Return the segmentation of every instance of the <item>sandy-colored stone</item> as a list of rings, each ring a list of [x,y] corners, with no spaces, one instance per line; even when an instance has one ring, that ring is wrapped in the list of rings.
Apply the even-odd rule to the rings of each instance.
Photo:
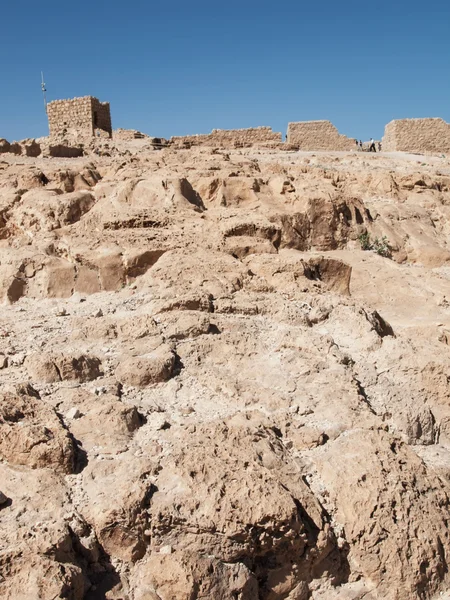
[[[128,358],[122,361],[117,368],[115,374],[118,381],[123,384],[141,387],[166,381],[171,377],[175,362],[175,357],[169,348],[160,348],[152,353],[141,356]]]
[[[82,382],[93,380],[101,375],[101,362],[97,357],[87,356],[82,354],[78,354],[73,353],[63,354],[54,353],[48,354],[42,353],[29,355],[26,360],[26,367],[31,378],[35,381],[50,383],[67,380],[76,380]]]
[[[323,120],[321,121],[310,121],[289,123],[287,134],[287,143],[295,146],[302,150],[315,150],[342,151],[355,150],[357,141],[340,134],[330,121]]]
[[[33,469],[48,467],[67,473],[72,472],[74,464],[74,445],[68,433],[62,426],[53,408],[44,402],[31,386],[21,386],[16,389],[2,394],[0,410],[0,455],[2,459],[13,465],[25,465]]]
[[[81,97],[68,100],[58,100],[49,102],[47,106],[50,134],[53,137],[63,137],[74,133],[83,132],[89,136],[93,136],[96,130],[100,130],[106,132],[111,138],[112,132],[110,109],[109,103],[100,101],[92,96]],[[50,154],[52,156],[81,156],[77,154],[70,155],[58,153]],[[54,148],[60,148],[63,146],[54,146]]]
[[[422,154],[427,153],[446,153],[450,152],[450,124],[439,118],[424,118],[422,119],[406,119],[394,120],[386,125],[383,141],[383,151],[391,152],[396,151],[418,153]]]
[[[197,146],[209,146],[223,148],[238,148],[282,142],[282,134],[274,132],[270,127],[260,127],[256,128],[231,130],[214,130],[209,134],[201,134],[186,136],[174,136],[169,140],[169,144],[177,148],[189,148]]]
[[[450,493],[450,310],[449,285],[450,161],[442,156],[390,155],[338,151],[286,152],[270,141],[239,149],[227,138],[213,146],[156,149],[153,138],[126,133],[113,139],[77,133],[52,142],[83,146],[84,156],[71,159],[47,156],[48,139],[36,140],[44,155],[27,157],[21,141],[18,154],[2,152],[0,179],[0,352],[2,384],[0,403],[0,487],[7,500],[0,507],[0,597],[14,600],[58,598],[126,600],[211,599],[228,600],[438,600],[450,587],[446,564],[450,546],[447,518]]]

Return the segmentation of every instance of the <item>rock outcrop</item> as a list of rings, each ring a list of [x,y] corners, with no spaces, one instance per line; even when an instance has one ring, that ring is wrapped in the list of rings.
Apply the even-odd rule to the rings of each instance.
[[[124,133],[116,139],[84,139],[82,156],[72,159],[48,156],[45,140],[37,140],[43,156],[3,152],[0,164],[0,491],[0,597],[11,600],[67,598],[71,600],[434,600],[449,592],[450,406],[450,318],[449,281],[450,163],[444,156],[426,159],[319,152],[293,154],[257,146],[240,150],[219,139],[214,147],[154,149],[153,140]]]

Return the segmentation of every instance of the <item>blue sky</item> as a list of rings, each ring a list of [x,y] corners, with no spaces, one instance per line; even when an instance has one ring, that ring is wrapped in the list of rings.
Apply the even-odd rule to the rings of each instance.
[[[65,2],[53,0],[3,0],[1,9],[2,47],[0,66],[0,136],[10,140],[46,135],[47,127],[40,87],[40,72],[43,68],[50,100],[90,94],[111,102],[113,127],[135,128],[158,137],[208,132],[214,128],[234,128],[267,125],[285,133],[288,121],[329,119],[346,135],[364,139],[381,137],[385,124],[394,118],[440,116],[450,122],[450,0],[381,0],[369,2],[362,0],[259,1],[249,0],[206,1],[102,0]]]

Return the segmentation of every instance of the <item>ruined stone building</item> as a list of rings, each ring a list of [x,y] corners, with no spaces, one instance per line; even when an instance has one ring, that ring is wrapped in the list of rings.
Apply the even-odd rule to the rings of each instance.
[[[262,127],[230,130],[223,130],[215,129],[209,134],[201,134],[185,136],[175,136],[170,139],[170,144],[179,148],[188,148],[194,146],[216,146],[224,148],[235,148],[250,147],[256,144],[278,144],[282,142],[282,133],[272,132],[272,128],[261,126]]]
[[[355,149],[356,144],[356,140],[352,139],[340,134],[335,126],[329,120],[320,120],[316,121],[309,121],[289,123],[287,133],[287,143],[296,146],[301,150],[310,151],[322,150],[329,151],[346,151]]]
[[[171,137],[169,144],[176,148],[189,148],[195,146],[214,146],[224,148],[243,148],[255,146],[283,149],[297,149],[305,151],[351,151],[356,149],[356,140],[340,134],[337,128],[328,120],[293,122],[288,124],[286,143],[282,142],[282,134],[273,131],[271,127],[259,127],[243,129],[225,130],[215,129],[211,133]],[[52,138],[87,136],[113,137],[109,102],[100,102],[96,97],[86,96],[65,100],[57,100],[49,103],[47,107],[50,134]],[[417,153],[450,153],[450,124],[439,118],[393,120],[386,126],[383,141],[383,151],[392,152],[399,151]],[[132,132],[133,139],[147,137],[137,132]],[[118,131],[119,140],[132,134]],[[165,141],[156,140],[158,148],[165,145]],[[14,145],[9,151],[13,152],[18,151]],[[35,152],[34,148],[28,152]]]
[[[112,128],[110,110],[110,104],[107,102],[100,102],[97,98],[90,96],[66,100],[57,100],[49,103],[47,107],[50,135],[52,137],[61,137],[68,134],[76,135],[81,134],[88,136],[93,136],[98,133],[112,137]]]
[[[391,152],[398,151],[417,153],[450,153],[450,124],[439,118],[416,118],[414,119],[408,119],[394,120],[385,126],[385,134],[383,138],[383,151]]]

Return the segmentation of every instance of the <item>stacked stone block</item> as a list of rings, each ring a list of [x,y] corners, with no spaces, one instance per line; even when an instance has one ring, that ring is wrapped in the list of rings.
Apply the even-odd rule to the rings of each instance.
[[[114,139],[122,141],[132,141],[136,139],[147,139],[145,138],[152,139],[148,135],[141,132],[137,130],[131,129],[127,129],[119,128],[114,130]]]
[[[282,143],[282,134],[273,132],[271,127],[259,127],[257,128],[252,128],[232,130],[214,130],[209,134],[200,134],[189,136],[180,136],[172,137],[169,143],[174,146],[180,148],[188,148],[194,146],[215,146],[223,148],[237,148],[250,147],[256,144],[273,143]]]
[[[6,139],[2,138],[0,138],[0,153],[7,153],[11,152],[11,145]]]
[[[102,103],[96,98],[89,96],[84,97],[67,100],[57,100],[49,103],[47,107],[47,111],[49,122],[50,137],[61,137],[67,134],[72,135],[78,135],[93,136],[96,128],[108,133],[111,138],[112,132],[109,103]]]
[[[6,140],[0,137],[0,153],[11,153],[17,155],[22,155],[30,157],[38,157],[41,153],[41,146],[33,139],[26,139],[19,142],[14,142],[10,143]]]
[[[310,151],[346,151],[355,149],[357,141],[340,134],[335,126],[329,120],[319,120],[317,121],[311,121],[288,123],[287,143],[296,146],[301,150]]]
[[[387,124],[385,130],[385,134],[383,138],[383,151],[399,151],[415,153],[432,153],[436,154],[445,153],[450,153],[450,124],[439,118],[419,118],[415,119],[408,119],[394,120]]]
[[[91,98],[92,102],[93,120],[94,130],[99,129],[108,133],[109,133],[110,137],[112,136],[112,127],[110,111],[110,104],[107,102],[101,102],[96,98]]]

